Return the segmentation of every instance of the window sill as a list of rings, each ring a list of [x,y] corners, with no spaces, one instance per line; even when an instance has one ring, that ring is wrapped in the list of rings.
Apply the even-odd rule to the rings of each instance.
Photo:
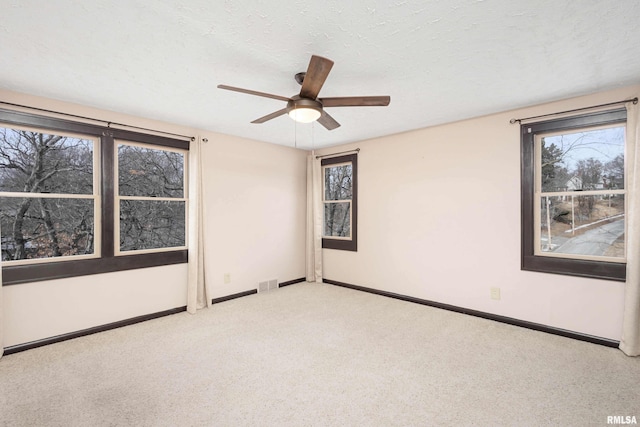
[[[123,256],[68,261],[50,262],[48,263],[6,266],[2,267],[3,286],[33,282],[75,277],[158,266],[177,264],[188,262],[188,250],[183,250],[158,253],[151,253]]]
[[[322,249],[333,249],[350,251],[357,252],[357,242],[354,240],[348,240],[336,239],[322,238]]]
[[[624,282],[626,279],[626,264],[583,260],[554,258],[530,255],[526,255],[522,257],[521,270],[558,274]]]

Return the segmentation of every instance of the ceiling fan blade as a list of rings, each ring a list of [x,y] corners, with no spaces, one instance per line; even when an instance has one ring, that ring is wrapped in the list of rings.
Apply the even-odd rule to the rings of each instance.
[[[322,111],[321,117],[317,120],[320,124],[324,126],[327,130],[333,130],[341,126],[340,125],[333,117],[332,117],[324,111]]]
[[[253,95],[280,100],[287,102],[291,99],[286,97],[270,94],[262,92],[256,91],[235,87],[224,85],[218,85],[217,88],[222,89],[239,92],[248,94]]]
[[[323,105],[323,107],[331,107],[354,106],[387,106],[390,102],[390,96],[356,96],[352,97],[335,97],[318,99]]]
[[[334,62],[328,59],[319,56],[313,55],[311,59],[301,87],[300,96],[304,98],[316,99],[332,67]]]
[[[285,108],[275,112],[262,117],[250,122],[256,124],[263,123],[267,121],[275,118],[285,114],[287,113],[287,109]]]

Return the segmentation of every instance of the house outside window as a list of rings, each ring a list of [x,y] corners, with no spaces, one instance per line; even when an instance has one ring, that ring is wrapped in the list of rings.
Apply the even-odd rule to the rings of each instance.
[[[321,163],[322,168],[323,186],[323,248],[357,251],[357,154],[348,155],[323,159]]]
[[[626,235],[625,135],[626,111],[622,109],[522,125],[522,269],[527,270],[619,280],[625,279]]]

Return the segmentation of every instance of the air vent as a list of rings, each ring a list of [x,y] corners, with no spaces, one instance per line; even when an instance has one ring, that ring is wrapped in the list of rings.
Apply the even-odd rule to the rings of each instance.
[[[277,289],[279,288],[279,284],[277,279],[270,279],[272,280],[262,281],[258,283],[258,289],[257,287],[258,292],[264,292],[272,290]]]
[[[258,287],[258,292],[265,292],[269,290],[269,282],[267,281],[262,281],[264,282],[259,282]]]

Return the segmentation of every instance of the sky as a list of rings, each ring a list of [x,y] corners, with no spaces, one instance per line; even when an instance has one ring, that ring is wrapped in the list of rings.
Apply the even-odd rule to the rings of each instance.
[[[574,170],[578,161],[583,159],[594,158],[599,160],[604,164],[612,160],[617,156],[624,153],[625,149],[625,128],[623,124],[620,126],[612,127],[575,133],[565,133],[560,135],[545,137],[547,146],[554,144],[563,151],[569,149],[563,160],[564,165],[571,171]]]

